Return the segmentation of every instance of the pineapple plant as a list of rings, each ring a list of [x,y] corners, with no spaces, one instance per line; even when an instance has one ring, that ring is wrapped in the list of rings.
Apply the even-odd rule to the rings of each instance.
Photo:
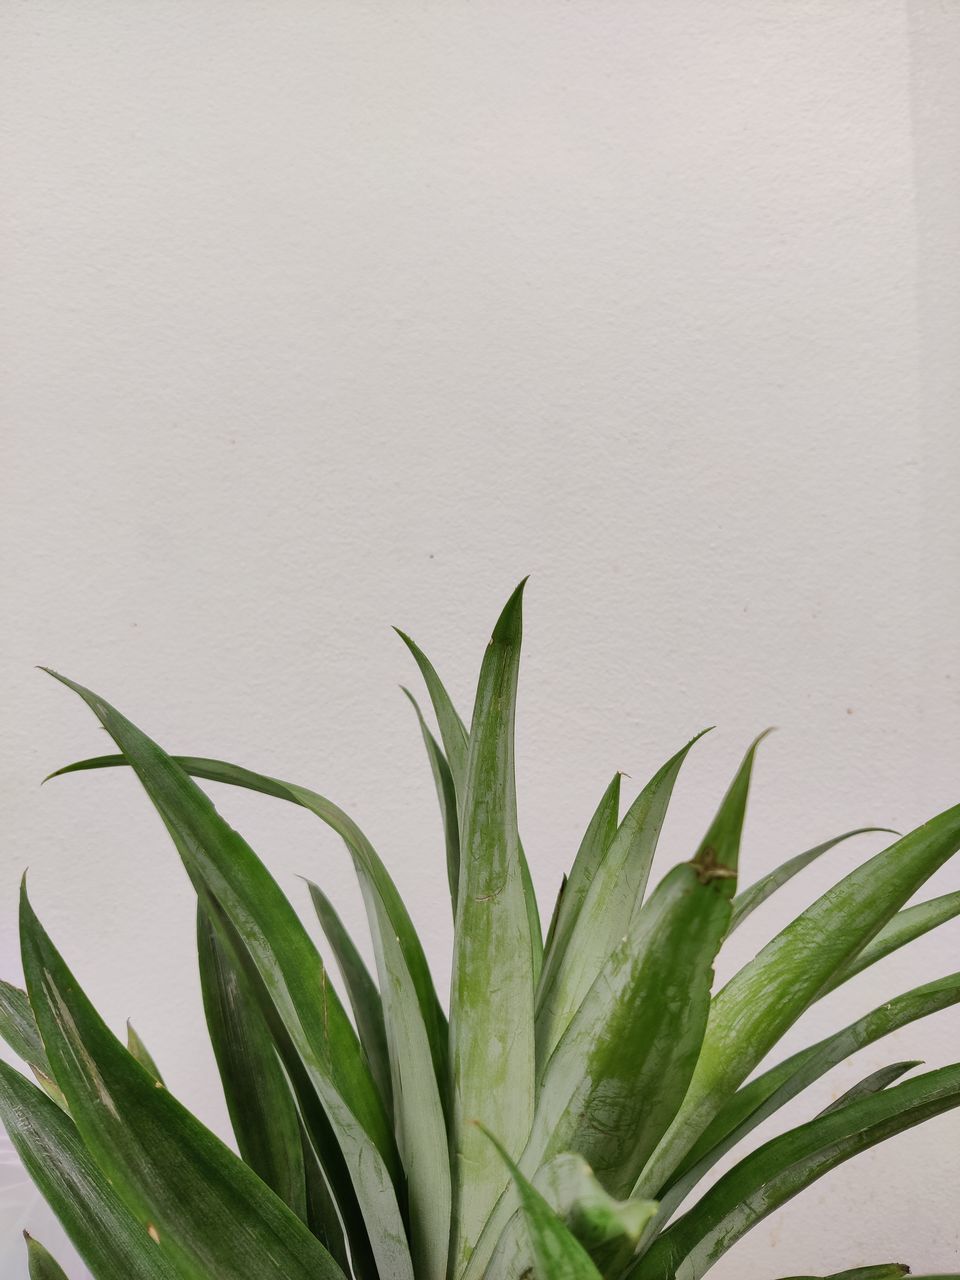
[[[764,900],[831,847],[869,827],[826,841],[740,888],[738,855],[757,740],[750,746],[699,847],[649,891],[650,867],[678,773],[697,738],[667,760],[621,815],[619,773],[598,799],[544,934],[517,823],[514,728],[522,627],[522,582],[501,612],[483,657],[469,730],[416,642],[401,633],[423,680],[439,736],[412,699],[439,802],[455,931],[449,1008],[443,1008],[410,916],[384,863],[355,821],[319,792],[217,759],[170,756],[100,695],[57,675],[90,708],[119,751],[60,768],[58,774],[121,766],[133,770],[162,819],[197,894],[197,958],[205,1013],[239,1156],[174,1098],[144,1045],[132,1031],[121,1041],[105,1024],[21,892],[20,933],[25,987],[0,985],[0,1033],[37,1081],[0,1062],[0,1118],[24,1164],[97,1280],[697,1280],[754,1225],[843,1160],[960,1103],[960,1063],[906,1077],[916,1063],[896,1062],[868,1076],[827,1109],[750,1150],[704,1191],[704,1177],[758,1126],[858,1049],[960,1000],[960,972],[898,995],[816,1043],[767,1066],[781,1038],[817,999],[886,955],[960,912],[960,892],[907,906],[924,882],[960,848],[960,804],[903,836],[838,881],[716,991],[713,965],[724,942]],[[250,846],[224,821],[200,784],[206,780],[243,788],[305,808],[342,837],[362,889],[375,962],[372,974],[321,886],[310,884],[310,899],[340,974],[333,981],[303,921]],[[30,1276],[63,1280],[64,1273],[41,1243],[28,1238]],[[846,1274],[885,1280],[908,1270],[897,1262]]]

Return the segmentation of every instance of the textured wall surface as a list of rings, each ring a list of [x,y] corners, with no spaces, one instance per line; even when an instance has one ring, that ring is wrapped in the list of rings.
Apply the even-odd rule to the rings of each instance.
[[[879,0],[596,0],[580,3],[445,0],[9,2],[2,7],[3,375],[0,973],[18,977],[14,898],[25,865],[40,914],[113,1026],[132,1016],[176,1092],[223,1133],[226,1116],[202,1032],[189,886],[160,826],[130,777],[103,774],[37,785],[51,767],[105,747],[86,709],[32,667],[50,663],[103,692],[171,750],[224,756],[320,787],[358,817],[389,862],[445,982],[449,941],[439,827],[415,725],[396,685],[414,674],[388,623],[413,632],[447,675],[465,711],[492,619],[518,577],[530,572],[519,728],[520,821],[540,892],[550,898],[609,772],[623,767],[635,785],[702,725],[719,726],[688,763],[661,853],[687,856],[747,741],[768,723],[780,726],[759,761],[744,856],[748,879],[798,850],[863,821],[908,828],[960,798],[960,557],[957,444],[960,8]],[[960,1270],[960,1117],[894,1140],[826,1178],[746,1239],[714,1274],[751,1280],[905,1257],[919,1270]],[[231,793],[220,803],[303,907],[302,872],[321,880],[359,930],[360,900],[337,842],[300,813]],[[792,1048],[918,981],[957,969],[959,929],[950,926],[820,1003],[786,1043]],[[956,1056],[960,1019],[954,1010],[874,1047],[821,1083],[821,1106],[874,1066],[906,1055],[938,1066]],[[846,845],[767,907],[724,957],[723,974],[874,846]],[[21,1217],[67,1259],[58,1231],[15,1189],[2,1203],[1,1274],[21,1278]],[[957,867],[940,873],[926,894],[960,885]]]

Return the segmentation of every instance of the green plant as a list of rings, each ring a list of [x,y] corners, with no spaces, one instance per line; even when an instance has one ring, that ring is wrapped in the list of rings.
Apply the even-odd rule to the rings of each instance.
[[[510,1280],[531,1274],[542,1280],[696,1280],[755,1223],[837,1164],[885,1138],[960,1104],[960,1063],[892,1083],[917,1063],[898,1062],[867,1077],[827,1110],[753,1150],[678,1217],[705,1173],[763,1120],[850,1054],[914,1020],[960,1001],[960,972],[907,992],[755,1077],[753,1072],[810,1004],[849,977],[960,911],[960,892],[908,907],[907,901],[960,846],[960,805],[898,840],[842,879],[712,995],[714,957],[725,940],[767,896],[853,831],[804,852],[738,893],[738,857],[756,742],[750,747],[699,848],[647,894],[647,878],[674,784],[692,742],[667,761],[620,818],[619,774],[600,798],[558,897],[545,942],[518,829],[514,775],[514,723],[521,636],[522,583],[499,617],[483,659],[469,733],[425,654],[406,635],[440,726],[438,743],[414,702],[441,808],[456,937],[448,1023],[407,910],[377,853],[352,818],[315,791],[214,759],[170,757],[100,696],[57,676],[89,705],[122,754],[79,762],[57,773],[124,765],[133,768],[171,836],[197,894],[199,968],[207,1021],[241,1157],[237,1157],[175,1100],[135,1034],[123,1045],[99,1018],[22,894],[20,924],[26,991],[2,985],[0,1031],[42,1086],[0,1063],[0,1115],[27,1167],[98,1280]],[[375,981],[320,887],[309,888],[353,1014],[348,1016],[303,923],[250,847],[220,816],[195,779],[240,786],[302,806],[342,836],[362,888],[376,961]],[[31,1243],[32,1275],[62,1275],[49,1255]],[[905,1271],[892,1263],[855,1274],[880,1278]]]

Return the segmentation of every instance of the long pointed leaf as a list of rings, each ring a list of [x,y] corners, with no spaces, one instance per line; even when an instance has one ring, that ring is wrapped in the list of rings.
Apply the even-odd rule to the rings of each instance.
[[[731,933],[777,890],[821,856],[847,840],[861,834],[876,833],[901,834],[891,829],[876,827],[864,827],[849,831],[792,857],[738,894],[733,902],[734,909],[729,932]]]
[[[880,960],[927,933],[960,915],[960,890],[908,907],[898,912],[863,949],[834,976],[824,991],[825,995]]]
[[[382,1002],[378,989],[356,947],[330,901],[317,885],[308,880],[308,889],[321,926],[334,955],[345,986],[363,1048],[378,1086],[392,1115],[392,1089],[389,1054]]]
[[[213,1270],[221,1280],[320,1280],[342,1280],[342,1272],[302,1222],[234,1155],[141,1067],[103,1023],[38,921],[24,892],[21,901],[21,945],[27,986],[50,1062],[85,1144],[143,1230],[185,1276],[200,1279]]]
[[[46,1094],[61,1107],[66,1106],[62,1093],[53,1078],[52,1072],[26,992],[0,979],[0,1036],[20,1059],[28,1065]]]
[[[548,944],[545,948],[544,962],[538,987],[538,1008],[544,992],[552,988],[586,895],[603,861],[616,834],[619,822],[619,806],[622,774],[617,772],[605,790],[589,822],[561,895],[558,899],[555,921]]]
[[[396,886],[375,850],[360,828],[345,812],[322,795],[307,788],[261,774],[228,762],[199,757],[169,757],[172,762],[190,776],[251,790],[290,802],[306,809],[339,834],[350,853],[360,884],[375,946],[384,920],[388,920],[390,932],[398,939],[406,967],[414,986],[429,1039],[438,1085],[443,1092],[448,1078],[447,1053],[447,1028],[421,944]],[[127,765],[126,756],[92,757],[51,773],[50,778],[74,772]]]
[[[454,1166],[454,1223],[452,1275],[460,1275],[484,1224],[509,1179],[507,1170],[474,1122],[479,1120],[519,1152],[527,1138],[533,1114],[534,1086],[533,1006],[534,978],[530,919],[525,894],[517,823],[514,760],[514,726],[522,626],[522,582],[500,615],[483,660],[472,723],[461,832],[462,848],[451,999],[452,1147]]]
[[[300,1219],[306,1221],[306,1185],[299,1120],[287,1080],[279,1062],[269,1030],[254,999],[246,991],[243,976],[232,963],[205,911],[198,903],[197,920],[198,960],[206,1021],[223,1088],[232,1126],[242,1158]]]
[[[872,1072],[852,1086],[833,1102],[819,1112],[818,1116],[826,1115],[845,1106],[851,1102],[881,1091],[911,1070],[923,1064],[916,1059],[889,1064]]]
[[[423,677],[435,713],[447,759],[458,798],[462,802],[466,781],[468,757],[468,733],[446,689],[432,664],[412,638],[397,628],[393,629],[411,652]]]
[[[835,1066],[861,1049],[908,1024],[960,1002],[960,976],[960,972],[915,988],[883,1004],[847,1026],[771,1068],[741,1088],[720,1111],[687,1156],[661,1196],[661,1222],[667,1220],[717,1161],[761,1123]]]
[[[242,976],[246,990],[257,1006],[268,1028],[296,1099],[301,1122],[301,1144],[304,1150],[304,1167],[308,1175],[308,1221],[314,1233],[335,1257],[342,1254],[341,1221],[349,1241],[352,1270],[358,1280],[376,1280],[378,1273],[369,1236],[351,1174],[331,1123],[309,1073],[247,947],[224,911],[205,889],[200,888],[199,903],[207,919],[214,926],[220,948],[226,954],[235,973]],[[313,1174],[318,1168],[330,1194],[317,1187]]]
[[[623,937],[645,891],[651,865],[676,778],[688,752],[702,734],[693,739],[657,772],[628,810],[603,856],[591,855],[591,864],[595,869],[571,925],[565,945],[541,983],[537,1001],[536,1032],[538,1073],[542,1074],[549,1059],[601,969]],[[598,825],[604,821],[607,814],[601,814]]]
[[[0,1062],[0,1118],[25,1167],[83,1259],[98,1280],[180,1280],[180,1275],[138,1222],[122,1204],[86,1148],[73,1123],[54,1102],[11,1067]]]
[[[460,868],[460,841],[457,794],[452,772],[447,760],[426,723],[418,703],[408,689],[402,687],[416,714],[429,761],[441,812],[444,834],[448,882],[454,919],[456,915]]]
[[[207,796],[169,756],[103,699],[62,677],[57,677],[86,701],[132,765],[165,824],[197,889],[207,891],[222,906],[246,944],[334,1129],[372,1235],[371,1244],[382,1268],[399,1276],[411,1276],[409,1252],[394,1178],[400,1179],[396,1151],[387,1116],[351,1023],[328,981],[319,954],[285,896],[247,843],[222,819]]]
[[[639,1180],[634,1194],[647,1197],[664,1184],[719,1110],[753,1068],[827,986],[835,973],[848,963],[914,893],[960,846],[960,806],[956,806],[923,825],[854,870],[793,921],[729,982],[714,999],[699,1062],[682,1108]]]
[[[44,1247],[25,1231],[24,1236],[28,1251],[28,1267],[30,1280],[67,1280],[66,1274],[56,1261]]]
[[[699,1280],[706,1270],[754,1225],[828,1171],[844,1161],[895,1134],[960,1105],[960,1064],[954,1064],[846,1105],[773,1139],[732,1169],[691,1210],[663,1233],[628,1273],[631,1280]]]

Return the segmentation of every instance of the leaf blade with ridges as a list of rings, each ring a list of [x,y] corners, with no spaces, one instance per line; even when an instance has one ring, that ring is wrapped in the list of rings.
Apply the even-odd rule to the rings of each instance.
[[[201,1277],[213,1270],[221,1280],[319,1280],[344,1280],[340,1269],[306,1227],[252,1171],[148,1074],[104,1024],[41,926],[24,891],[21,901],[21,945],[27,988],[55,1076],[66,1097],[79,1132],[95,1160],[142,1227],[184,1275]]]
[[[530,921],[522,872],[516,809],[514,726],[522,626],[522,582],[503,609],[483,659],[472,724],[461,830],[461,870],[451,992],[451,1144],[454,1172],[453,1277],[459,1276],[496,1201],[509,1181],[508,1171],[474,1122],[480,1121],[507,1140],[516,1154],[527,1139],[533,1114],[534,1088],[533,1004],[534,978]]]
[[[246,989],[243,975],[233,964],[202,904],[197,907],[197,945],[202,997],[208,1032],[215,1056],[230,1119],[241,1157],[301,1220],[306,1221],[306,1184],[298,1115],[268,1027],[256,1003]]]
[[[183,1280],[183,1275],[160,1250],[118,1197],[91,1156],[71,1119],[44,1093],[7,1064],[0,1062],[0,1118],[26,1169],[85,1263],[99,1280]]]
[[[720,1109],[754,1067],[825,988],[834,974],[853,958],[913,894],[960,846],[960,805],[942,813],[858,867],[802,913],[731,979],[714,999],[700,1060],[681,1110],[637,1184],[634,1193],[644,1198],[665,1182]]]
[[[399,1159],[384,1107],[350,1022],[326,976],[319,954],[291,905],[248,843],[220,817],[209,798],[161,748],[102,698],[62,676],[56,676],[86,702],[127,758],[157,809],[197,890],[209,892],[231,919],[253,959],[335,1131],[372,1236],[371,1244],[383,1269],[410,1278],[411,1264],[397,1187],[400,1179]]]

